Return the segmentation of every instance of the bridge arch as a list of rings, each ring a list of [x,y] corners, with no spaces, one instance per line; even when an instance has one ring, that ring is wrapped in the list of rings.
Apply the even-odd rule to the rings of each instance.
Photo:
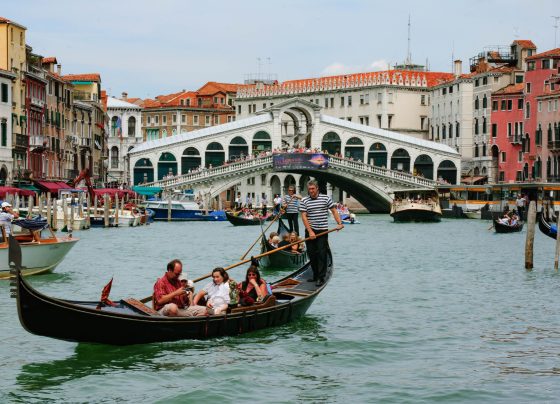
[[[289,186],[297,186],[297,184],[294,176],[290,174],[288,174],[284,179],[284,186],[283,193],[287,193]]]
[[[273,198],[277,194],[281,195],[282,193],[282,189],[281,182],[277,174],[270,177],[270,185]]]
[[[325,151],[331,155],[342,155],[341,142],[341,138],[337,133],[333,131],[329,131],[323,135],[321,145],[321,150]]]
[[[241,136],[236,136],[230,141],[228,149],[228,160],[232,160],[243,157],[247,156],[249,153],[249,148],[246,140]]]
[[[392,153],[391,160],[391,170],[396,170],[406,172],[410,172],[410,156],[408,151],[402,148],[398,148]]]
[[[163,152],[160,156],[159,161],[158,159],[157,176],[158,180],[162,180],[164,176],[169,175],[177,175],[178,171],[177,166],[177,160],[174,155],[170,152]]]
[[[429,179],[434,179],[433,174],[434,176],[434,164],[431,157],[426,154],[422,154],[415,158],[414,167],[414,171],[416,174]]]
[[[281,121],[281,138],[283,139],[287,137],[293,141],[293,146],[299,146],[304,139],[305,143],[305,146],[311,146],[311,130],[313,126],[313,119],[314,111],[302,102],[297,102],[281,109],[279,114]],[[288,116],[289,122],[284,119],[284,114]],[[293,126],[293,127],[289,128],[290,120]],[[303,137],[299,137],[302,135],[306,135]]]
[[[362,140],[357,137],[352,137],[346,142],[345,149],[345,153],[344,151],[345,158],[349,158],[353,160],[360,161],[364,162],[364,145]]]
[[[189,172],[189,170],[193,170],[199,168],[201,165],[202,159],[199,150],[195,147],[188,147],[182,152],[181,163],[181,174],[185,174]]]
[[[443,180],[451,184],[457,184],[457,168],[453,162],[449,160],[443,160],[439,165],[437,171],[437,180]]]
[[[225,158],[225,152],[223,147],[221,143],[217,142],[210,142],[206,148],[205,157],[205,167],[209,168],[211,164],[213,168],[223,165]]]
[[[264,151],[272,151],[272,142],[270,134],[264,130],[260,130],[254,134],[252,141],[252,152],[254,155]]]
[[[368,152],[368,163],[375,166],[382,167],[387,167],[387,163],[388,155],[387,150],[384,144],[380,142],[375,142],[377,143],[372,144]]]
[[[149,158],[140,158],[135,164],[133,172],[133,179],[135,186],[141,183],[152,182],[154,181],[154,168],[152,163]]]

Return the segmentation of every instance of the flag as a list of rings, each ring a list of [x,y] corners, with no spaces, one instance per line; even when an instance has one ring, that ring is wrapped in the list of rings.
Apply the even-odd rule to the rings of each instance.
[[[99,305],[97,307],[98,310],[101,309],[102,305],[116,306],[116,304],[109,299],[109,295],[111,290],[113,279],[112,277],[111,279],[108,283],[103,289],[101,293],[101,297]]]
[[[117,135],[122,141],[122,121],[120,117],[117,117],[116,128],[117,126]]]

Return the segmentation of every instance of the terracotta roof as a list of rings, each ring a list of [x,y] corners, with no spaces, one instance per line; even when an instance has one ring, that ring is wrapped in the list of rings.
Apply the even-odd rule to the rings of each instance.
[[[63,78],[67,81],[88,81],[101,82],[101,79],[99,73],[91,73],[89,74],[76,74],[64,75]]]
[[[523,83],[520,83],[516,84],[511,84],[504,87],[494,92],[493,91],[493,95],[500,95],[515,94],[519,94],[523,93],[524,85]]]
[[[44,57],[42,60],[42,64],[56,64],[58,63],[56,57]]]
[[[523,48],[529,48],[536,49],[536,45],[530,40],[516,40],[512,42],[519,45]]]
[[[17,26],[23,29],[25,29],[27,28],[18,23],[12,20],[6,19],[8,18],[2,17],[0,15],[0,23],[12,24]]]
[[[241,84],[222,83],[216,82],[209,82],[204,85],[197,91],[199,95],[213,95],[219,92],[228,93],[236,93]]]
[[[556,48],[547,51],[530,56],[525,59],[527,60],[533,60],[548,57],[560,56],[560,48]]]
[[[129,97],[124,100],[130,103],[135,104],[139,101],[143,101],[139,98]]]

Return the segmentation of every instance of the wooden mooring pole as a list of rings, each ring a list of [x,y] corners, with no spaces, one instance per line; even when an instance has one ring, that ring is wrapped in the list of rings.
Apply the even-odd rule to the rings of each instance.
[[[535,231],[536,217],[536,205],[535,201],[531,201],[529,206],[529,210],[527,216],[527,233],[525,251],[525,270],[533,270],[533,251]]]

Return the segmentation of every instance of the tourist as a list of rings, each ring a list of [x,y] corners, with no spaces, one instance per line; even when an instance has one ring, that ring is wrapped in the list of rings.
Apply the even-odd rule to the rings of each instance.
[[[336,229],[341,231],[344,227],[332,199],[328,196],[319,192],[319,186],[317,180],[310,180],[307,185],[308,191],[308,196],[302,199],[300,206],[300,212],[302,212],[302,219],[306,230],[305,237],[309,238],[306,243],[307,250],[312,268],[313,272],[313,278],[307,280],[310,282],[316,282],[316,286],[320,286],[324,284],[327,270],[328,250],[328,235],[326,234],[321,237],[316,237],[317,234],[328,230],[328,211],[331,211],[336,221],[337,225]]]
[[[266,216],[267,212],[267,207],[268,203],[267,198],[265,193],[262,193],[261,204],[262,209],[261,213],[263,217]]]
[[[290,234],[288,233],[286,233],[282,235],[282,239],[278,245],[280,247],[286,246],[286,245],[290,244],[289,240]]]
[[[518,215],[519,213],[520,220],[524,220],[524,216],[526,200],[524,197],[524,194],[518,194],[518,196],[516,200],[516,204]]]
[[[193,302],[196,306],[202,297],[206,297],[206,303],[207,313],[211,315],[221,314],[226,312],[230,301],[230,296],[229,277],[224,268],[219,267],[212,270],[212,275],[213,281],[205,286],[195,297]]]
[[[261,277],[257,267],[252,265],[247,269],[245,281],[238,284],[238,286],[241,306],[248,306],[252,305],[256,302],[261,302],[268,293],[267,284]]]
[[[281,203],[282,205],[282,199],[279,194],[276,194],[273,200],[274,208],[274,214],[277,215],[280,213]]]
[[[193,305],[192,292],[185,288],[182,284],[180,279],[182,274],[182,263],[179,259],[174,259],[167,264],[167,270],[165,274],[157,280],[154,286],[153,301],[154,309],[164,316],[180,316],[184,317],[205,315],[206,311],[204,307]]]
[[[0,219],[0,225],[4,226],[7,238],[11,233],[12,227],[12,220],[19,217],[19,213],[14,211],[11,204],[7,202],[2,202],[1,206]]]
[[[269,235],[268,240],[267,240],[269,244],[272,244],[273,239],[278,236],[278,233],[274,232],[271,232]]]
[[[293,244],[290,248],[290,252],[300,254],[303,247],[301,243],[297,243],[299,244]],[[299,241],[298,234],[295,232],[291,232],[289,235],[289,244],[295,243]]]
[[[299,205],[299,201],[303,198],[300,196],[295,194],[295,187],[291,185],[288,188],[288,195],[285,196],[282,205],[285,211],[288,222],[289,232],[294,231],[299,234],[299,224],[298,219]]]
[[[272,236],[271,243],[270,241],[271,246],[275,248],[279,248],[279,244],[281,240],[279,236],[277,235],[273,237]]]

